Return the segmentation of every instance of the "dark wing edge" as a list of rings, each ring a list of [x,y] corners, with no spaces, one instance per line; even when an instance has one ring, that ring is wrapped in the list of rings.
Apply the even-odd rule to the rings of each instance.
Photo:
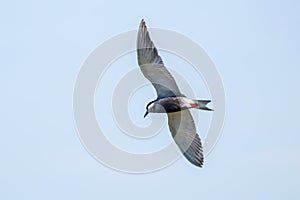
[[[193,164],[198,167],[202,167],[204,162],[204,157],[202,145],[199,135],[196,132],[196,128],[191,114],[189,110],[185,110],[183,111],[171,113],[168,113],[168,120],[169,128],[176,143],[180,150],[188,161],[189,161]]]
[[[142,20],[139,27],[137,42],[137,46],[138,62],[139,65],[151,64],[164,65],[164,64],[161,58],[158,53],[158,52],[151,39],[148,32],[147,27],[143,18]]]
[[[144,20],[142,20],[139,29],[137,39],[137,51],[138,63],[142,72],[147,79],[152,83],[156,91],[159,98],[179,96],[184,96],[180,92],[178,87],[173,77],[164,65],[164,64],[155,46],[150,37]]]

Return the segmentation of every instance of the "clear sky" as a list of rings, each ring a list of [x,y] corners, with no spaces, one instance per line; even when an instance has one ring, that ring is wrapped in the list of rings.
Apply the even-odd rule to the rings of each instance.
[[[182,1],[178,4],[174,1],[76,1],[12,1],[2,2],[0,8],[1,33],[0,46],[0,85],[1,133],[0,148],[1,152],[0,199],[175,199],[250,199],[299,199],[300,171],[300,128],[299,119],[300,105],[299,80],[300,64],[299,56],[300,48],[300,5],[298,1]],[[186,35],[201,45],[214,61],[222,77],[226,94],[226,119],[222,136],[212,153],[206,158],[204,168],[200,169],[191,166],[185,159],[181,159],[169,167],[154,173],[139,175],[121,173],[110,169],[100,164],[90,156],[81,144],[76,132],[73,119],[72,102],[73,87],[81,65],[93,49],[99,44],[119,33],[137,28],[143,17],[149,26],[174,30]],[[138,104],[142,112],[145,108],[143,102]]]

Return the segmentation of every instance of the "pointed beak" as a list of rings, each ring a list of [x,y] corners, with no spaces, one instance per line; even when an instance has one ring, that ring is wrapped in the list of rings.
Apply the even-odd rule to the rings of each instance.
[[[144,113],[144,118],[148,115],[148,111],[146,111],[145,115]]]

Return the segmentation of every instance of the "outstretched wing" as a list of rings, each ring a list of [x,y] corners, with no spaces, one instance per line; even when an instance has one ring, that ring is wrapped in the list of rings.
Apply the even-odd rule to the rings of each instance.
[[[159,98],[169,97],[174,96],[182,96],[176,83],[174,79],[170,73],[166,68],[161,58],[158,54],[157,50],[150,38],[145,22],[142,20],[139,28],[137,40],[137,49],[138,63],[144,76],[151,82],[155,89]]]
[[[189,110],[185,110],[178,112],[168,113],[168,120],[169,128],[176,143],[181,151],[188,160],[193,164],[199,167],[202,167],[204,158],[203,153],[201,141],[197,133],[196,132],[196,128],[191,114]]]

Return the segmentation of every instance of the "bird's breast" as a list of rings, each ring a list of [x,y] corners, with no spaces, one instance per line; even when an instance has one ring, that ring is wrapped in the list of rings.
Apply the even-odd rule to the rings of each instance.
[[[166,99],[162,99],[157,102],[158,103],[163,107],[165,112],[169,113],[173,112],[177,112],[182,110],[180,103],[176,98],[164,98]]]

